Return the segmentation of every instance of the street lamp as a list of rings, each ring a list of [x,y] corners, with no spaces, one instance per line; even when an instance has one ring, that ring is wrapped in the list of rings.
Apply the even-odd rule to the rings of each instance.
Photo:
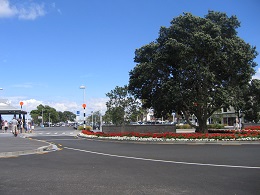
[[[43,120],[43,113],[44,109],[42,109],[42,129],[44,127]]]
[[[102,133],[102,121],[103,123],[102,118],[102,109],[100,112],[100,130]]]
[[[49,114],[49,128],[50,126],[50,112]]]
[[[94,130],[93,117],[93,111],[91,112],[92,114],[92,132]]]
[[[81,84],[80,89],[83,89],[83,102],[82,106],[84,110],[84,127],[83,127],[85,131],[86,125],[86,117],[85,110],[86,106],[85,101],[85,90],[86,88],[83,84],[82,86]]]

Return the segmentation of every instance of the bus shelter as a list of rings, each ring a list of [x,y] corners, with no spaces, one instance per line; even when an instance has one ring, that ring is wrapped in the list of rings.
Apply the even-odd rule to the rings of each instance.
[[[0,99],[0,118],[2,121],[2,116],[5,115],[13,115],[13,117],[22,119],[23,121],[24,122],[25,120],[25,116],[27,113],[28,112],[24,111],[20,108],[21,109],[16,108],[11,105],[7,103],[8,101],[4,99]],[[26,123],[22,123],[24,124]]]

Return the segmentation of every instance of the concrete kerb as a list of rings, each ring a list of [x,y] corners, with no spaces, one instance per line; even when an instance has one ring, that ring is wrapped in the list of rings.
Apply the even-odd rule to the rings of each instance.
[[[24,155],[35,154],[40,154],[51,151],[52,150],[52,146],[51,145],[49,146],[44,146],[37,149],[29,150],[22,151],[8,152],[4,152],[0,153],[0,158],[13,157]]]
[[[44,146],[40,147],[37,149],[35,150],[39,150],[44,152],[45,151],[54,151],[59,149],[56,145],[48,142],[44,140],[40,140],[34,139],[36,141],[45,143],[49,144],[48,146]],[[21,137],[24,138],[31,139],[28,135],[25,134]]]
[[[0,152],[0,158],[17,157],[23,155],[37,154],[41,154],[49,152],[58,150],[58,147],[54,144],[52,144],[42,140],[38,140],[34,139],[34,141],[42,142],[50,145],[44,146],[42,146],[35,149],[13,151],[7,152]],[[20,138],[25,139],[30,139],[25,136],[21,136]]]

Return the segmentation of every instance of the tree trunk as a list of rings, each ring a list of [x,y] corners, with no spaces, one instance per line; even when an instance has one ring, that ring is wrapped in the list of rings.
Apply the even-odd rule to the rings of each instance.
[[[202,133],[208,133],[207,123],[207,119],[201,119],[197,118],[198,120],[199,126],[196,128],[195,132]]]

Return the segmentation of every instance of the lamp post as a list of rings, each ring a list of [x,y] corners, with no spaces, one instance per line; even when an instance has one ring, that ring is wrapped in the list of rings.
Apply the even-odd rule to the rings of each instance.
[[[102,117],[102,109],[100,112],[100,130],[102,133],[102,122],[103,124]]]
[[[94,130],[93,127],[94,129],[93,118],[93,111],[91,112],[92,114],[92,132]]]
[[[80,89],[83,89],[83,102],[82,106],[84,110],[84,124],[83,128],[85,131],[86,127],[86,115],[85,110],[86,106],[85,101],[85,90],[86,88],[83,84],[82,86],[81,84]]]
[[[42,129],[44,127],[43,120],[43,110],[45,109],[42,109]]]
[[[49,128],[50,126],[50,112],[49,114]]]

